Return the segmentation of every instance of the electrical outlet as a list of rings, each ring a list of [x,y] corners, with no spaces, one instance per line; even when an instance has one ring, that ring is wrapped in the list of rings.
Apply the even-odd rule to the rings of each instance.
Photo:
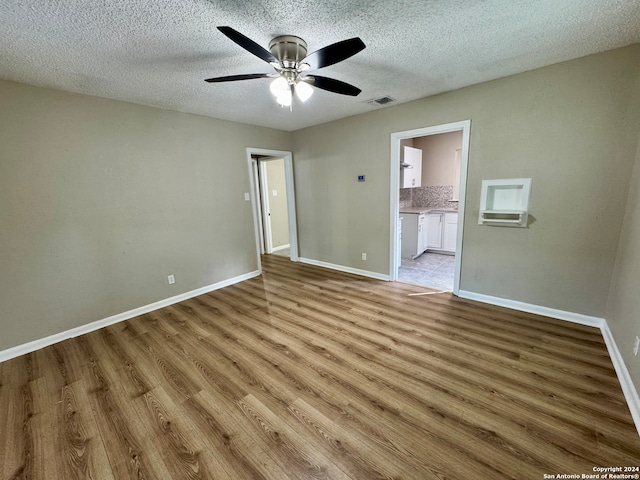
[[[168,275],[168,283],[170,284],[174,284],[175,282],[175,276],[173,275]]]
[[[640,344],[640,339],[637,335],[635,338],[633,349],[633,352],[636,357],[637,357]]]
[[[244,199],[245,201],[249,201],[250,199],[250,194],[247,192],[245,192],[244,195]]]
[[[363,252],[361,255],[362,260],[365,261],[367,260],[367,254]]]

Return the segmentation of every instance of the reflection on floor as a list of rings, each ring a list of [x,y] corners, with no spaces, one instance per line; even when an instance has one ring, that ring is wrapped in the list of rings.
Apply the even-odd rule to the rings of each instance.
[[[273,252],[274,255],[283,256],[289,258],[290,256],[290,248],[285,248],[287,249],[284,249],[276,251]]]
[[[404,283],[444,290],[453,291],[453,286],[455,257],[452,255],[429,253],[424,253],[415,259],[402,259],[401,265],[398,271],[398,281]]]

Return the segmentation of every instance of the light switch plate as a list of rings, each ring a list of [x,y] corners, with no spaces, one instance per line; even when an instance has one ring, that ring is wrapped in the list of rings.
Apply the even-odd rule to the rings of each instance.
[[[250,195],[247,191],[246,193],[245,191],[244,196],[245,201],[249,201],[250,199]]]

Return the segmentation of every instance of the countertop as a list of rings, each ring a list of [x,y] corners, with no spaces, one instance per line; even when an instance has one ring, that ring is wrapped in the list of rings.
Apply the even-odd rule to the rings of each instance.
[[[398,210],[400,214],[421,214],[433,212],[457,212],[458,210],[454,208],[449,208],[443,207],[445,208],[427,207],[402,207]]]

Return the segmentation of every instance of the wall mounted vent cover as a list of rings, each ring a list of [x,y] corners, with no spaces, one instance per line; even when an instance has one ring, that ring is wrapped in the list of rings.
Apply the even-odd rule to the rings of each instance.
[[[378,98],[367,100],[365,103],[372,105],[376,105],[381,106],[395,101],[395,99],[389,96],[383,96]]]

